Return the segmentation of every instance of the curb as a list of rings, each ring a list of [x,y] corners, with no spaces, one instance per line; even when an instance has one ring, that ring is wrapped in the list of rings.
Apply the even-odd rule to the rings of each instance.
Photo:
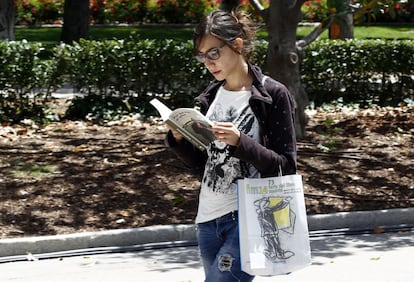
[[[414,225],[414,208],[403,208],[399,209],[393,209],[381,210],[365,211],[343,212],[328,214],[321,214],[308,216],[308,225],[310,231],[321,230],[341,229],[345,228],[352,229],[359,229],[363,228],[368,229],[373,229],[377,227],[405,225]]]
[[[116,246],[120,247],[163,242],[190,241],[196,242],[196,226],[192,224],[190,225],[176,225],[156,226],[127,229],[122,229],[51,236],[41,236],[22,238],[14,238],[0,240],[0,257],[22,255],[26,255],[27,253],[36,254],[66,251],[71,250]],[[414,208],[349,212],[343,212],[330,214],[312,215],[308,215],[308,221],[309,231],[341,229],[356,229],[360,228],[371,229],[381,226],[414,225]]]
[[[35,254],[57,252],[80,249],[117,246],[126,246],[155,243],[160,242],[183,241],[196,241],[195,225],[167,225],[165,226],[156,226],[127,229],[121,229],[93,232],[88,232],[51,236],[41,236],[22,238],[14,238],[0,240],[0,257],[6,256],[25,255],[28,253]]]

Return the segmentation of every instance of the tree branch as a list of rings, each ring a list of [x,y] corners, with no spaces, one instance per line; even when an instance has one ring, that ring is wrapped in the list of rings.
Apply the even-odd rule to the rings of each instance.
[[[296,9],[300,9],[302,5],[307,1],[305,0],[293,0],[291,4],[289,5],[289,9],[293,9],[292,8]]]
[[[326,30],[327,30],[334,20],[334,18],[335,17],[331,16],[330,17],[320,23],[312,32],[302,39],[298,41],[297,42],[296,44],[297,48],[302,49],[309,45],[318,38],[318,36]]]
[[[259,12],[261,12],[265,9],[264,8],[261,4],[260,1],[256,0],[251,0],[249,1],[250,3],[254,8],[256,10]]]
[[[266,22],[267,22],[268,12],[268,8],[265,9],[261,3],[257,0],[249,0],[250,3],[258,13],[262,16],[265,21]]]

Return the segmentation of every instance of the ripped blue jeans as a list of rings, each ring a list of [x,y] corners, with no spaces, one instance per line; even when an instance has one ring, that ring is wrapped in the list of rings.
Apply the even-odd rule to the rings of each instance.
[[[205,282],[248,282],[253,281],[254,276],[249,275],[241,270],[240,258],[239,237],[238,221],[237,212],[233,212],[214,220],[197,225],[198,241],[201,259],[206,276]]]

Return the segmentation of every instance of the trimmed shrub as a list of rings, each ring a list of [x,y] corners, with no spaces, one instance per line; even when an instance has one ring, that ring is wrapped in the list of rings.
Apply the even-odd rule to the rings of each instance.
[[[192,105],[193,98],[201,92],[212,78],[203,65],[193,59],[193,49],[191,40],[185,42],[170,40],[139,40],[132,37],[126,40],[81,41],[72,45],[59,45],[52,50],[50,59],[44,60],[38,56],[44,51],[40,43],[16,42],[0,42],[0,119],[17,122],[33,113],[32,109],[39,110],[39,105],[45,105],[53,91],[64,83],[72,84],[80,92],[85,94],[85,98],[74,100],[68,112],[70,118],[95,120],[116,118],[127,113],[157,114],[147,101],[155,97],[166,99],[171,107]],[[357,103],[363,106],[374,104],[381,105],[394,105],[414,97],[414,43],[409,40],[392,41],[378,40],[364,40],[332,41],[326,40],[314,42],[305,51],[301,72],[303,84],[311,100],[318,106],[325,103],[341,100],[345,103]],[[266,71],[267,41],[257,41],[252,60]],[[36,114],[34,118],[41,119],[46,115],[42,113]]]
[[[55,60],[40,60],[39,55],[43,49],[41,43],[29,43],[24,40],[19,42],[8,42],[0,41],[0,121],[4,121],[13,123],[18,122],[26,118],[30,118],[38,122],[43,123],[53,118],[44,102],[50,98],[50,94],[57,88],[62,81],[60,70],[59,62]]]
[[[358,103],[364,105],[374,104],[383,105],[395,104],[413,96],[414,82],[414,42],[407,40],[388,41],[384,40],[359,40],[337,41],[323,40],[312,43],[305,51],[305,55],[302,64],[302,79],[309,97],[318,105],[341,99],[346,103]]]

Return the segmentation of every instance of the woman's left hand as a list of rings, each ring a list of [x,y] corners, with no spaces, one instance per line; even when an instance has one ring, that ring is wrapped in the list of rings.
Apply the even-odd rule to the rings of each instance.
[[[238,146],[240,138],[240,132],[236,126],[233,123],[229,122],[213,122],[213,126],[209,128],[210,130],[214,132],[215,135],[218,140],[227,144],[235,146]]]

